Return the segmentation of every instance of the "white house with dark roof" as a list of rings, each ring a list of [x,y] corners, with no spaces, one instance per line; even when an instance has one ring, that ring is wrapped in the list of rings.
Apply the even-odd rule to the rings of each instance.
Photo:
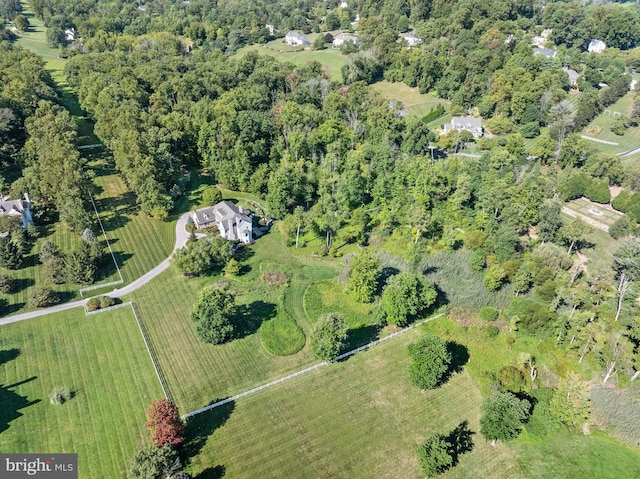
[[[0,216],[19,217],[23,228],[26,228],[28,224],[33,222],[30,209],[31,203],[27,194],[25,192],[24,199],[10,200],[4,198],[0,196]]]
[[[249,243],[253,242],[253,224],[252,219],[253,213],[228,201],[223,201],[211,207],[200,209],[193,212],[192,217],[194,223],[198,229],[215,224],[217,227],[222,237],[230,241],[234,241],[238,240],[244,243]]]
[[[462,131],[467,131],[471,133],[475,138],[479,137],[483,135],[482,121],[481,118],[469,117],[452,117],[451,122],[443,125],[443,128],[445,135],[453,130]]]
[[[332,45],[333,48],[338,48],[346,42],[351,41],[356,47],[360,45],[360,39],[353,35],[346,33],[338,33],[334,38]]]
[[[308,45],[309,43],[308,39],[305,36],[298,32],[290,31],[286,34],[285,39],[286,43],[293,46],[302,45]]]
[[[418,45],[422,42],[422,39],[418,36],[417,36],[415,32],[411,31],[413,32],[402,33],[401,35],[403,39],[406,43],[408,47],[414,47]]]
[[[588,47],[588,52],[601,53],[606,49],[606,45],[603,41],[595,39],[592,39],[589,44]]]

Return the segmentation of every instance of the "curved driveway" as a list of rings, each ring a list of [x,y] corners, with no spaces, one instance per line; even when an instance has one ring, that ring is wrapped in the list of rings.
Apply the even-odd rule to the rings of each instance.
[[[169,261],[171,257],[176,250],[185,246],[188,240],[190,235],[186,230],[187,223],[190,212],[182,215],[178,220],[176,226],[176,240],[172,254],[153,269],[134,281],[120,289],[115,289],[107,295],[116,298],[120,298],[129,294],[136,290],[167,269],[170,265]],[[4,325],[32,318],[46,315],[79,307],[84,307],[87,299],[77,301],[58,305],[43,309],[15,315],[4,318],[0,318],[0,325]]]

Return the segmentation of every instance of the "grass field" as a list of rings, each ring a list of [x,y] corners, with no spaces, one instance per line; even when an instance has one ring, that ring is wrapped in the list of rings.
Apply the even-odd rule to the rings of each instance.
[[[225,478],[250,477],[280,478],[379,477],[423,478],[411,446],[433,431],[448,433],[463,421],[468,421],[472,431],[478,432],[480,392],[467,372],[454,376],[448,384],[436,391],[422,392],[410,385],[407,372],[409,362],[405,347],[419,335],[413,331],[351,358],[236,402],[230,406],[195,418],[193,422],[213,433],[193,462],[193,471],[206,470],[214,478],[213,472],[224,470]],[[473,451],[460,457],[460,463],[449,477],[522,477],[508,447],[500,443],[495,449],[475,434]]]
[[[594,203],[583,197],[567,202],[566,207],[580,214],[606,226],[609,227],[617,220],[623,216],[623,214],[612,209],[605,205]],[[594,211],[601,212],[598,214]]]
[[[439,104],[444,104],[445,108],[449,109],[450,101],[440,99],[432,94],[421,94],[416,87],[412,88],[401,82],[396,82],[380,81],[371,85],[373,89],[379,92],[383,97],[401,102],[409,111],[410,115],[422,117]],[[446,120],[443,116],[437,120],[442,123],[451,120]]]
[[[236,55],[240,57],[250,51],[254,51],[262,55],[268,55],[273,57],[282,62],[290,62],[296,65],[303,65],[312,61],[317,61],[326,66],[327,69],[331,76],[331,80],[341,82],[342,78],[341,68],[345,63],[345,58],[339,50],[330,47],[324,50],[312,50],[310,45],[305,48],[300,46],[294,47],[288,45],[284,42],[284,38],[280,38],[264,44],[249,45],[239,50]],[[317,35],[307,35],[311,44]]]
[[[595,118],[588,127],[584,130],[583,134],[601,140],[617,143],[617,145],[609,145],[591,141],[588,143],[599,150],[607,153],[616,154],[624,152],[640,146],[640,127],[631,127],[626,130],[624,135],[619,136],[610,131],[610,128],[616,118],[613,114],[618,113],[629,117],[634,97],[634,93],[628,93]],[[596,126],[601,129],[600,133],[595,136],[588,131]],[[638,158],[638,154],[626,158],[623,160],[626,164]]]
[[[263,323],[282,314],[290,316],[308,337],[312,326],[302,308],[302,295],[309,284],[336,276],[336,267],[321,260],[294,257],[287,250],[281,237],[274,231],[258,240],[255,246],[245,253],[244,274],[236,279],[217,277],[185,278],[172,268],[132,294],[149,334],[177,405],[183,413],[196,409],[216,400],[230,396],[303,368],[315,362],[306,347],[298,353],[282,357],[272,355],[262,347],[259,330]],[[201,343],[196,336],[189,314],[201,288],[216,281],[226,281],[245,312],[245,316],[239,323],[240,337],[226,344],[214,346]],[[291,273],[289,285],[283,293],[271,291],[262,279],[261,265],[265,262],[281,265]]]
[[[107,157],[99,160],[94,160],[91,164],[91,168],[97,175],[94,181],[99,191],[95,196],[96,205],[116,258],[124,276],[125,282],[131,282],[152,269],[171,254],[175,243],[175,223],[171,221],[161,221],[150,218],[140,212],[134,195],[128,189],[119,175],[115,174]],[[114,280],[118,278],[115,268],[110,268],[109,272],[110,276],[105,281]]]
[[[446,478],[466,478],[475,477],[507,478],[586,477],[596,470],[598,478],[632,478],[640,465],[640,456],[636,450],[619,444],[597,433],[587,437],[567,434],[541,441],[517,440],[511,444],[498,443],[494,449],[479,433],[481,393],[467,371],[455,375],[440,389],[421,392],[410,385],[407,372],[409,363],[405,347],[419,336],[418,331],[412,331],[342,362],[323,368],[192,419],[191,427],[210,436],[207,442],[199,441],[191,468],[193,472],[204,471],[203,477],[238,477],[293,478],[362,477],[423,478],[411,446],[432,432],[448,433],[465,420],[472,432],[473,450],[459,456],[459,464],[441,477]],[[621,453],[619,461],[615,459],[616,449]]]
[[[162,392],[130,308],[124,308],[87,317],[81,308],[2,327],[0,338],[0,404],[0,449],[4,452],[37,453],[79,453],[79,478],[112,478],[125,476],[134,452],[149,439],[144,427],[146,408],[152,399],[161,398]],[[68,386],[75,394],[70,401],[58,406],[50,404],[48,396],[54,386]]]

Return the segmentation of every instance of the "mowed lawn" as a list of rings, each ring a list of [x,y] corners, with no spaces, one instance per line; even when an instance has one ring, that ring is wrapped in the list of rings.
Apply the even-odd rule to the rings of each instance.
[[[330,365],[194,418],[190,427],[211,435],[192,462],[193,472],[207,471],[214,478],[214,472],[224,470],[226,478],[416,478],[423,477],[411,444],[419,442],[431,432],[449,433],[464,420],[473,432],[474,450],[461,456],[459,465],[444,477],[468,478],[472,477],[513,478],[523,477],[510,448],[502,443],[492,448],[478,433],[481,397],[479,390],[467,372],[455,375],[446,385],[434,391],[422,392],[411,385],[408,378],[409,359],[406,353],[407,344],[417,339],[421,333],[414,330],[352,357],[346,361]]]
[[[4,326],[0,330],[0,451],[19,453],[79,453],[79,478],[113,478],[125,476],[134,453],[148,441],[148,433],[144,428],[146,408],[152,399],[164,397],[130,307],[86,317],[81,308]],[[54,386],[68,386],[74,393],[74,398],[61,405],[51,405],[48,396]]]
[[[120,176],[114,173],[106,160],[101,160],[90,163],[97,175],[94,181],[100,192],[94,197],[96,205],[116,258],[124,276],[125,282],[131,282],[151,270],[170,255],[175,243],[175,221],[161,221],[148,217],[139,211],[135,196],[126,186]],[[115,269],[111,267],[109,280],[119,279]]]
[[[341,82],[342,80],[342,67],[346,62],[346,57],[338,49],[334,49],[329,45],[327,49],[321,50],[313,50],[310,44],[305,47],[298,46],[294,47],[290,46],[284,42],[284,38],[280,38],[264,44],[256,44],[244,47],[235,54],[240,57],[251,51],[254,51],[262,55],[268,55],[273,57],[282,62],[290,62],[298,66],[301,66],[313,61],[317,61],[326,67],[331,76],[331,80]],[[312,44],[317,35],[311,34],[306,36]]]
[[[262,347],[259,329],[262,323],[275,316],[282,307],[308,337],[311,325],[302,308],[302,297],[307,286],[313,282],[334,277],[339,273],[335,266],[322,260],[297,257],[288,252],[280,235],[275,230],[258,240],[245,255],[243,275],[234,280],[220,276],[193,278],[184,278],[173,266],[151,282],[133,293],[130,298],[136,303],[141,319],[145,325],[174,399],[183,414],[296,371],[317,362],[310,354],[307,346],[297,353],[287,356],[273,356]],[[222,345],[203,344],[196,336],[194,323],[190,319],[190,312],[202,288],[213,283],[226,282],[229,290],[247,313],[239,324],[240,337]],[[271,270],[281,264],[284,270],[291,272],[289,284],[281,299],[274,299],[261,277],[263,264],[269,264]]]
[[[371,85],[374,90],[379,92],[382,96],[391,100],[396,100],[401,102],[409,111],[411,116],[417,116],[421,117],[427,114],[433,108],[442,103],[447,110],[451,102],[439,98],[432,93],[426,94],[420,93],[417,87],[410,87],[404,83],[398,82],[379,81]]]
[[[601,114],[597,116],[583,132],[585,136],[615,143],[618,145],[611,145],[590,141],[589,144],[601,151],[612,154],[616,154],[628,151],[632,149],[640,147],[640,127],[630,127],[625,131],[624,135],[619,136],[610,131],[610,129],[618,114],[630,116],[633,102],[635,97],[634,93],[627,93],[615,103],[606,108]],[[638,159],[638,154],[622,159],[624,163],[630,164],[632,159]],[[601,128],[600,133],[594,136],[592,132],[595,127]]]

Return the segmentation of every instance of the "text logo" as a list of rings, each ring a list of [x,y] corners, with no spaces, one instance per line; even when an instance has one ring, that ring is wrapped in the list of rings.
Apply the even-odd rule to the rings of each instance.
[[[78,479],[78,454],[0,454],[0,478],[5,479],[31,478],[52,479]]]

